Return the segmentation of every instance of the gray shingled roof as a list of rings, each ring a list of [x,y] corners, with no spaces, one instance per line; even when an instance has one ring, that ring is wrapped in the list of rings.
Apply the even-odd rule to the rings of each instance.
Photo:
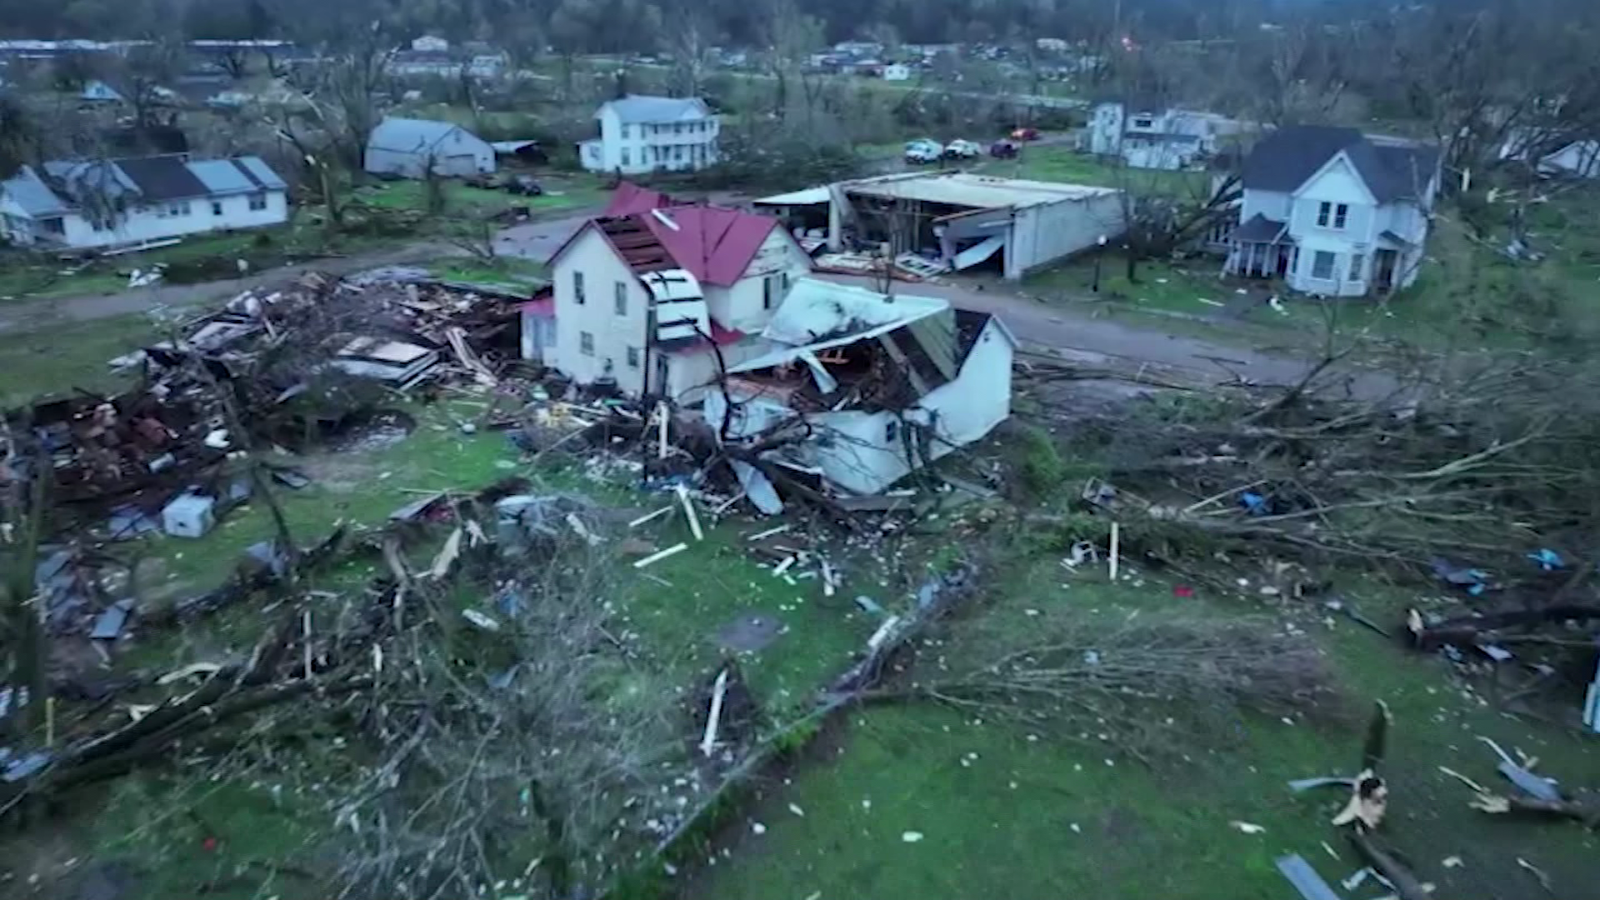
[[[288,189],[286,183],[259,157],[186,162],[176,155],[130,159],[77,161],[46,161],[42,166],[43,174],[25,166],[14,176],[0,183],[0,188],[32,217],[64,214],[81,205],[85,198],[115,199],[122,196],[134,202],[159,202]]]
[[[450,122],[401,118],[387,118],[372,131],[367,146],[381,149],[409,153],[431,149],[460,127]]]
[[[668,123],[699,118],[710,115],[709,109],[702,100],[691,98],[674,98],[638,95],[629,95],[619,99],[612,100],[605,104],[616,112],[620,120],[625,123]]]
[[[1439,162],[1439,150],[1435,146],[1368,137],[1356,129],[1324,126],[1289,126],[1275,131],[1256,144],[1244,164],[1242,181],[1244,188],[1288,193],[1297,189],[1341,151],[1345,152],[1380,203],[1412,198],[1431,180]]]
[[[31,167],[24,166],[15,176],[0,183],[0,192],[19,206],[30,216],[35,217],[58,215],[68,211],[68,207],[46,184]]]

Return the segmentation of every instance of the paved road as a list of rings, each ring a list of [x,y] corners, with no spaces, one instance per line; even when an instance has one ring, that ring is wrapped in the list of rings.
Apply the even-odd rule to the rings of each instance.
[[[1081,308],[1047,304],[1018,294],[1007,284],[988,288],[965,282],[931,282],[896,286],[899,292],[944,298],[958,307],[997,315],[1028,348],[1053,350],[1082,363],[1123,365],[1145,363],[1177,369],[1202,378],[1225,380],[1241,377],[1259,383],[1294,383],[1308,370],[1307,360],[1197,336],[1180,327],[1168,329],[1155,322],[1135,324],[1098,318]],[[452,253],[453,247],[418,244],[386,252],[334,259],[262,273],[248,278],[204,284],[137,289],[109,295],[74,297],[0,304],[0,332],[35,329],[66,321],[86,321],[157,309],[196,306],[233,296],[243,290],[278,283],[308,271],[344,274],[374,267],[420,261]],[[514,226],[496,237],[498,253],[545,262],[595,211]],[[1357,375],[1351,384],[1357,394],[1375,396],[1388,392],[1392,383],[1381,374]],[[867,279],[844,276],[823,276],[845,283],[868,284]]]

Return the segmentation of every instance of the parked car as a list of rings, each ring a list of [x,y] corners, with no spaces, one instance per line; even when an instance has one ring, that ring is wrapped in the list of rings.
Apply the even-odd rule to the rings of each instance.
[[[913,164],[926,164],[936,162],[942,158],[945,148],[939,142],[928,139],[919,139],[907,143],[904,152],[905,162]]]
[[[505,186],[506,191],[513,194],[525,196],[541,196],[544,192],[541,185],[532,177],[525,175],[517,175],[508,180]]]
[[[944,157],[951,159],[974,159],[982,155],[982,149],[978,144],[967,140],[954,140],[944,148]]]
[[[989,149],[990,156],[997,159],[1013,159],[1017,157],[1019,152],[1019,146],[1017,142],[1008,139],[998,141],[992,144]]]
[[[1019,127],[1011,132],[1010,138],[1015,141],[1031,141],[1038,140],[1040,136],[1039,132],[1036,128],[1030,127]]]

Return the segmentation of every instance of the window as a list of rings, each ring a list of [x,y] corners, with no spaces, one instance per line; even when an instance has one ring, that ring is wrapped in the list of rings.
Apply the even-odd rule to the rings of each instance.
[[[1153,119],[1145,117],[1147,118],[1137,118],[1132,121],[1135,128],[1148,129],[1153,127]]]
[[[211,201],[211,207],[213,216],[219,216],[223,215],[223,204],[219,201]]]
[[[627,364],[630,369],[636,369],[640,368],[641,356],[641,352],[639,348],[631,346],[627,348]]]
[[[585,291],[584,274],[581,272],[574,272],[572,280],[574,300],[577,305],[584,305],[586,301]]]
[[[621,125],[621,138],[626,141],[630,136],[630,125],[626,123]]]
[[[1317,251],[1314,256],[1311,277],[1323,280],[1331,280],[1334,276],[1336,257],[1335,253],[1324,251]]]
[[[763,280],[763,308],[767,310],[773,309],[780,303],[787,291],[787,274],[766,276]]]
[[[594,337],[592,333],[588,332],[580,332],[580,351],[583,355],[590,356],[594,356]]]
[[[40,224],[44,231],[59,235],[64,235],[65,231],[64,220],[60,217],[52,217],[41,220]]]
[[[1365,263],[1365,258],[1364,254],[1354,254],[1352,257],[1349,279],[1354,282],[1365,281],[1364,267]]]
[[[626,282],[615,282],[614,300],[616,316],[627,316],[627,287]]]
[[[250,211],[263,211],[267,209],[267,199],[265,194],[260,193],[250,195],[249,204]]]
[[[674,162],[682,161],[684,148],[682,145],[675,145],[672,149]]]
[[[1349,208],[1348,204],[1338,204],[1335,209],[1334,223],[1333,227],[1336,229],[1344,229],[1346,225]]]
[[[899,424],[898,420],[891,420],[886,423],[885,432],[885,439],[887,443],[893,443],[897,441],[899,437]]]
[[[621,161],[622,165],[631,165],[630,152],[626,147],[621,150]]]
[[[1332,209],[1332,204],[1328,202],[1322,202],[1319,207],[1317,222],[1318,227],[1328,227]]]

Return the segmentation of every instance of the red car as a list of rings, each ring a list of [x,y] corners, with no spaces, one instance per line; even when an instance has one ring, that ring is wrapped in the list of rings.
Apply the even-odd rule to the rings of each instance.
[[[1012,131],[1010,135],[1011,139],[1019,141],[1033,141],[1039,139],[1040,135],[1038,129],[1031,127],[1019,127]]]

